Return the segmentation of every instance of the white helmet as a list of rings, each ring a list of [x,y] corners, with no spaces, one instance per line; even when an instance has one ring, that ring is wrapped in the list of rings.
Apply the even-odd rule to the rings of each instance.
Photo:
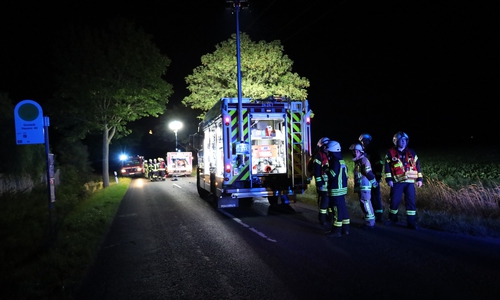
[[[393,137],[393,141],[394,145],[396,145],[397,147],[398,140],[402,138],[406,139],[406,142],[409,143],[409,136],[404,132],[400,131],[396,133]]]
[[[327,145],[327,150],[330,152],[341,152],[341,148],[340,144],[336,141],[329,141]]]
[[[327,145],[330,140],[328,137],[323,137],[317,142],[317,146],[320,147]]]
[[[348,148],[351,150],[358,150],[362,153],[364,153],[364,149],[362,145],[358,143],[354,144],[353,144]]]

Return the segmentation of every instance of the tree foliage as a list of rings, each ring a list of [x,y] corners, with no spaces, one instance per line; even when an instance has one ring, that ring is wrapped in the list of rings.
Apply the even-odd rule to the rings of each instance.
[[[240,38],[241,80],[242,97],[257,98],[266,98],[272,95],[285,96],[298,100],[306,99],[307,95],[306,89],[310,84],[308,79],[292,72],[293,61],[287,55],[283,54],[284,48],[278,40],[270,42],[261,41],[253,42],[247,34],[241,33]],[[214,52],[202,56],[201,65],[195,68],[192,74],[185,78],[190,95],[184,98],[182,102],[185,106],[206,112],[222,97],[238,97],[237,74],[236,33],[231,38],[217,45]]]
[[[53,123],[64,124],[71,132],[73,137],[83,138],[93,131],[102,133],[103,149],[103,179],[105,188],[109,183],[109,145],[114,137],[119,138],[131,132],[125,127],[128,123],[147,116],[157,117],[165,111],[168,98],[173,92],[172,86],[162,78],[170,64],[170,59],[162,55],[149,36],[132,22],[120,19],[110,22],[106,29],[92,29],[88,27],[76,29],[72,29],[67,40],[56,47],[56,61],[58,90],[55,94],[53,105],[54,112],[59,112],[59,118]]]

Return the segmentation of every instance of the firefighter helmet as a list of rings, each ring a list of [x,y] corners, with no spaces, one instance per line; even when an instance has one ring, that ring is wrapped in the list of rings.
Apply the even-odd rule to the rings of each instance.
[[[372,137],[371,135],[367,133],[364,133],[360,135],[358,139],[361,142],[363,142],[363,140],[368,140],[368,142],[371,142],[372,141]]]
[[[326,146],[330,140],[328,137],[323,137],[317,142],[317,146],[319,147]]]
[[[398,131],[393,137],[393,142],[397,147],[398,140],[402,138],[406,139],[406,142],[409,143],[409,137],[405,132],[401,131]]]
[[[353,144],[348,148],[353,151],[354,150],[358,150],[362,153],[364,153],[364,149],[362,145],[358,143],[354,144]]]
[[[327,145],[327,150],[330,152],[341,152],[341,148],[340,144],[336,141],[329,141]]]

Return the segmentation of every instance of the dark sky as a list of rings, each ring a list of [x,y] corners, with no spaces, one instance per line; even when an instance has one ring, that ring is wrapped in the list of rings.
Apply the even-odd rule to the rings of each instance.
[[[477,140],[497,136],[494,105],[498,99],[498,32],[495,28],[498,10],[491,4],[476,2],[432,1],[444,3],[422,3],[411,1],[319,1],[249,0],[250,7],[240,13],[240,30],[249,34],[252,40],[280,40],[286,53],[294,62],[293,71],[309,79],[311,83],[308,99],[316,116],[313,120],[313,137],[317,139],[325,135],[340,141],[343,147],[347,147],[364,131],[370,132],[381,144],[390,145],[394,133],[402,129],[410,135],[410,146],[426,145],[439,141],[470,141],[471,135]],[[152,35],[155,43],[172,61],[168,74],[168,81],[174,85],[175,92],[168,107],[179,103],[186,93],[184,78],[199,64],[202,55],[214,51],[215,45],[229,38],[236,28],[235,17],[227,8],[224,0],[196,1],[133,2],[116,2],[66,1],[56,5],[20,3],[3,5],[0,20],[0,92],[7,92],[16,102],[27,98],[42,102],[53,92],[52,77],[48,68],[49,48],[61,29],[73,23],[98,25],[113,17],[122,16],[133,20],[148,33]]]

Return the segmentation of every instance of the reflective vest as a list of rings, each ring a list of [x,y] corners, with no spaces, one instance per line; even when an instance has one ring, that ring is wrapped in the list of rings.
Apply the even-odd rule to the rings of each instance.
[[[414,158],[411,152],[407,148],[402,156],[398,150],[392,147],[389,151],[391,155],[390,161],[388,161],[393,178],[395,182],[400,182],[408,180],[412,180],[416,179],[416,175],[418,171],[416,165]],[[406,173],[411,170],[413,172]],[[415,173],[415,176],[410,175]],[[389,173],[385,176],[390,175]]]
[[[355,161],[354,168],[353,172],[354,178],[355,191],[371,191],[371,189],[376,180],[375,176],[372,170],[371,165],[367,157],[362,157]]]
[[[348,186],[348,171],[346,163],[343,159],[332,159],[328,162],[331,168],[327,171],[328,179],[328,196],[341,196],[347,194]]]
[[[325,170],[327,169],[329,165],[328,161],[328,157],[325,152],[319,151],[314,158],[314,166],[313,166],[315,182],[316,182],[316,187],[321,191],[327,191],[327,187],[328,177],[326,174]]]

